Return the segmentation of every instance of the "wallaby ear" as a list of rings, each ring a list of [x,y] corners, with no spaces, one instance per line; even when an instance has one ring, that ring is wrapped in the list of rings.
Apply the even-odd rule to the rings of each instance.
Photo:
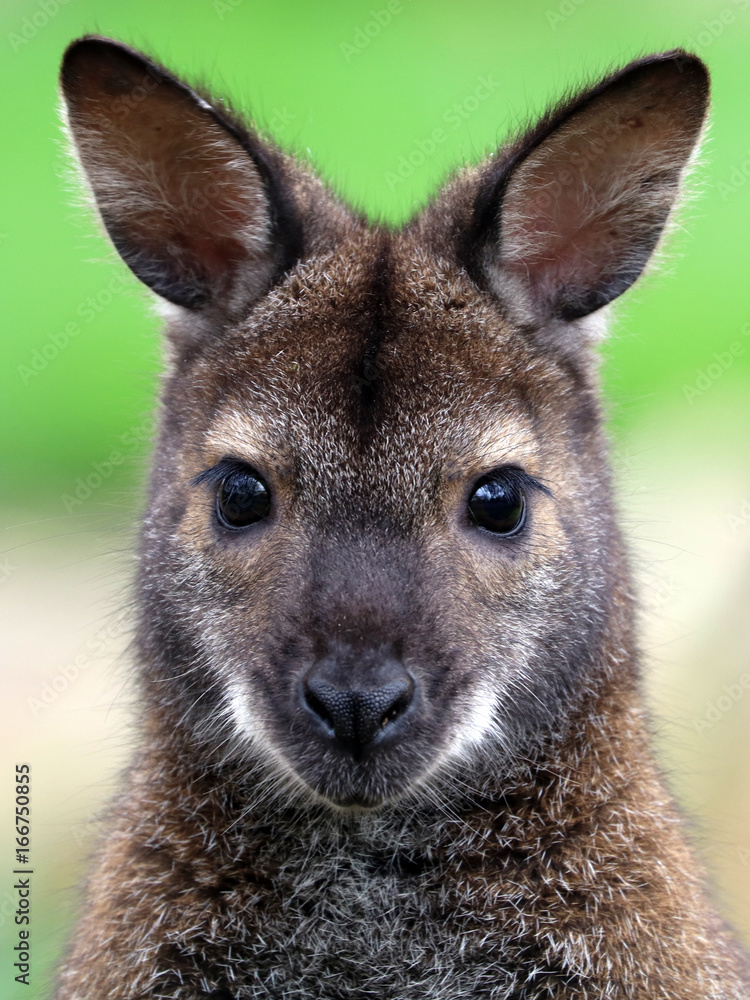
[[[61,73],[61,86],[75,148],[89,181],[104,224],[117,250],[136,275],[159,295],[190,310],[216,309],[227,314],[257,298],[294,259],[296,232],[293,208],[286,202],[280,183],[282,158],[162,68],[135,51],[111,40],[89,36],[75,42],[65,52]]]
[[[699,138],[707,109],[709,85],[707,67],[696,57],[678,51],[639,60],[550,113],[506,154],[490,165],[475,201],[471,238],[473,266],[495,292],[508,302],[517,297],[538,319],[574,320],[602,307],[627,289],[639,277],[655,248],[677,196],[682,173]]]

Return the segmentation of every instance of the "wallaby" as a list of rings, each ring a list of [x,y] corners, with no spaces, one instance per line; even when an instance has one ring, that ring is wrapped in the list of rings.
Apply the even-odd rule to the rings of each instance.
[[[750,998],[748,962],[706,897],[703,876],[653,758],[641,689],[631,580],[613,508],[595,354],[605,307],[637,280],[658,245],[705,121],[709,84],[704,63],[682,50],[642,58],[564,102],[483,164],[458,173],[431,204],[401,229],[372,224],[231,112],[124,44],[87,36],[66,50],[61,77],[70,134],[106,229],[129,268],[165,302],[169,354],[138,579],[139,747],[119,795],[58,988],[59,1000],[318,998],[557,1000]]]

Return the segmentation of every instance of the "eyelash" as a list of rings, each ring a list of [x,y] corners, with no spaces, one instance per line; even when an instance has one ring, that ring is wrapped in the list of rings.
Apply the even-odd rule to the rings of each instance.
[[[469,502],[481,481],[488,478],[495,478],[501,482],[519,490],[526,496],[536,492],[552,498],[553,494],[548,486],[518,466],[501,466],[473,479],[468,485],[464,502],[467,510]],[[212,467],[196,475],[190,482],[192,486],[207,486],[218,492],[225,480],[234,473],[242,473],[257,477],[258,473],[253,466],[242,460],[231,457],[224,457]]]
[[[214,466],[202,472],[189,481],[191,486],[209,486],[217,489],[226,478],[235,473],[246,473],[250,475],[256,475],[254,468],[248,463],[238,459],[230,458],[223,458]]]
[[[468,488],[468,496],[471,496],[480,481],[484,479],[495,478],[505,484],[519,488],[528,494],[535,492],[539,492],[553,499],[553,494],[550,488],[541,481],[518,466],[499,466],[473,479]]]

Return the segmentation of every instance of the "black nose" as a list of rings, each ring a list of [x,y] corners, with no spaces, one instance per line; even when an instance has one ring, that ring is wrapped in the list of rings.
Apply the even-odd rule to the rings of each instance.
[[[357,756],[382,733],[405,713],[412,701],[414,693],[414,682],[406,673],[376,688],[351,688],[338,686],[322,675],[321,671],[313,668],[303,680],[303,696],[306,706],[325,726],[329,734]]]

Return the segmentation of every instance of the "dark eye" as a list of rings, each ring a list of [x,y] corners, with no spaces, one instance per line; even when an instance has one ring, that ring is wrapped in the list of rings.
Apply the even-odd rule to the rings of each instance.
[[[261,478],[247,471],[237,470],[229,474],[221,481],[217,497],[217,516],[222,523],[231,528],[244,528],[268,516],[270,509],[270,491]]]
[[[507,535],[520,531],[525,519],[526,502],[523,491],[517,484],[498,477],[486,476],[478,482],[469,500],[468,505],[471,520],[478,526],[496,534]]]

